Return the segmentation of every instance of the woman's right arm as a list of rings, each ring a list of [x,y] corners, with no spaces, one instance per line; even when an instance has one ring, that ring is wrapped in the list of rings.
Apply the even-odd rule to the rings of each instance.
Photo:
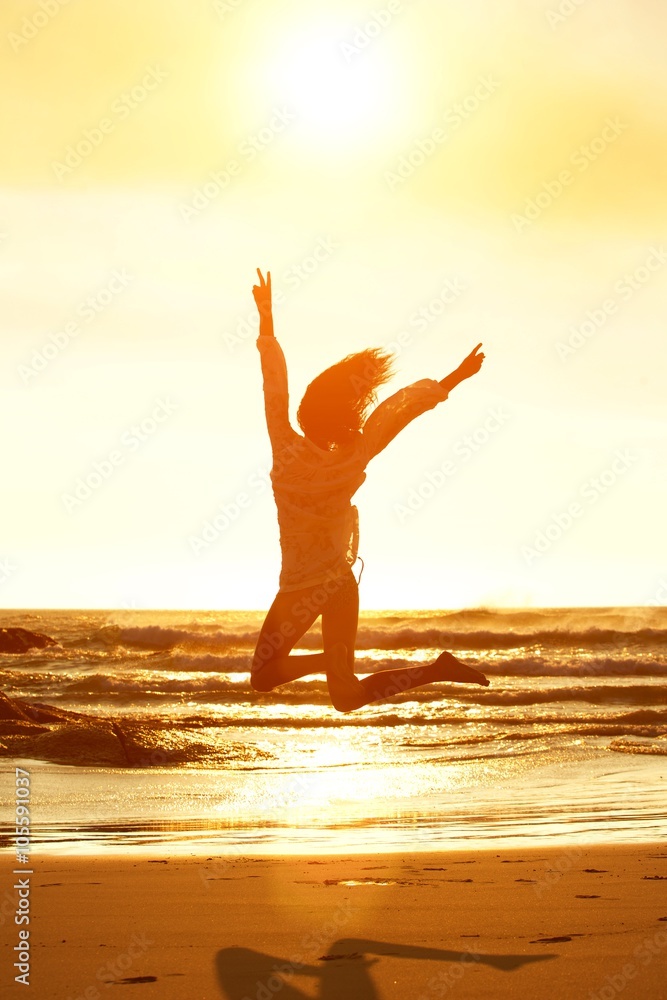
[[[266,282],[258,268],[260,284],[253,287],[253,293],[260,317],[260,334],[257,341],[257,346],[260,351],[267,427],[274,454],[293,443],[296,435],[289,422],[289,405],[288,384],[286,364],[283,352],[274,334],[271,299],[271,279],[268,271]]]
[[[253,286],[253,294],[258,310],[260,318],[260,336],[274,336],[271,293],[271,274],[268,270],[266,281],[259,268],[257,268],[260,284]]]

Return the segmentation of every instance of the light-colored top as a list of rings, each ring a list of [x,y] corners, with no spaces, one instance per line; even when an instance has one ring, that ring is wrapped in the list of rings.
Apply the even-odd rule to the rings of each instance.
[[[413,419],[447,398],[448,392],[435,380],[425,379],[414,383],[390,396],[373,410],[352,444],[326,451],[293,429],[290,423],[287,370],[283,352],[275,336],[258,337],[257,344],[261,357],[266,417],[273,457],[271,477],[278,515],[282,561],[279,583],[279,592],[288,592],[324,583],[346,574],[357,558],[358,538],[358,512],[350,500],[365,480],[367,464]]]

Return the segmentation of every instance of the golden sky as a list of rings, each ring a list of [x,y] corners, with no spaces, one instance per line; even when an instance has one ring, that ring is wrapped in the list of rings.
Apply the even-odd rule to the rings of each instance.
[[[361,517],[362,607],[645,604],[657,598],[667,574],[663,521],[667,488],[664,405],[667,138],[666,7],[658,0],[588,0],[573,8],[560,0],[322,2],[250,0],[73,0],[5,1],[0,10],[0,275],[1,317],[0,414],[3,424],[3,532],[0,536],[0,601],[11,607],[265,607],[273,597],[280,565],[275,514],[265,477],[269,462],[251,291],[257,265],[274,273],[276,329],[288,359],[293,411],[312,376],[348,352],[378,345],[397,350],[397,377],[385,392],[422,377],[443,378],[480,339],[488,357],[481,374],[404,432],[371,466],[356,500]]]

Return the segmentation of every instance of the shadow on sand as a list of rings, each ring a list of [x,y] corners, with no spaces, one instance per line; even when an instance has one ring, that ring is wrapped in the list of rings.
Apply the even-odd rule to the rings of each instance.
[[[381,1000],[381,995],[373,981],[369,970],[385,956],[407,959],[427,960],[453,964],[435,976],[431,975],[415,993],[415,997],[440,995],[447,986],[459,981],[473,965],[486,965],[508,973],[529,964],[558,957],[554,954],[524,955],[495,955],[471,951],[465,952],[383,942],[358,938],[345,938],[334,941],[329,952],[318,957],[315,964],[305,963],[302,955],[285,958],[238,947],[225,948],[218,953],[216,962],[219,981],[225,1000],[270,1000],[278,994],[282,1000],[308,1000],[307,995],[292,982],[296,976],[319,981],[319,1000],[339,1000],[342,996],[357,1000]]]

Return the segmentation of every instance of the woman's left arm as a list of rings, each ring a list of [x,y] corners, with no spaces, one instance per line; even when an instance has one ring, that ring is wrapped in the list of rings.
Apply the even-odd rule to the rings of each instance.
[[[480,371],[485,356],[483,352],[477,353],[482,346],[481,342],[473,350],[454,371],[438,383],[448,392],[450,391],[463,381]]]
[[[425,379],[415,383],[401,390],[379,404],[366,420],[362,432],[367,461],[382,450],[416,417],[433,408],[448,397],[448,393],[463,380],[478,372],[484,359],[483,353],[478,353],[481,343],[469,354],[455,371],[440,381]]]

